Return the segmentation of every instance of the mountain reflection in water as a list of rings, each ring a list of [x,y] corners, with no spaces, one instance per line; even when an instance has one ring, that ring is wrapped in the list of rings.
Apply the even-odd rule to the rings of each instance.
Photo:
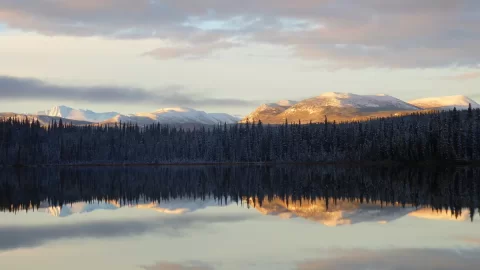
[[[439,211],[428,208],[420,208],[408,205],[404,207],[398,204],[388,205],[382,205],[379,203],[364,203],[362,204],[358,201],[340,201],[334,202],[332,198],[328,204],[325,199],[307,200],[302,200],[288,203],[278,198],[271,200],[264,199],[262,203],[258,202],[258,198],[248,198],[243,203],[248,207],[252,207],[260,213],[264,215],[276,216],[282,219],[302,218],[328,226],[332,226],[349,225],[364,222],[376,222],[382,225],[408,215],[413,217],[425,219],[440,220],[465,221],[470,218],[464,213],[459,216],[454,216],[448,211]],[[56,217],[67,217],[76,214],[83,214],[99,210],[117,210],[123,207],[134,208],[140,210],[148,210],[170,215],[180,215],[192,212],[209,207],[222,206],[228,206],[230,203],[220,205],[215,199],[202,200],[174,199],[160,203],[150,202],[138,202],[135,204],[121,205],[116,201],[110,201],[80,202],[59,206],[47,206],[47,203],[41,203],[37,211],[42,211]],[[328,209],[326,205],[330,205]]]
[[[197,167],[178,167],[89,168],[25,169],[20,170],[4,169],[0,172],[0,210],[12,212],[44,209],[54,216],[66,216],[76,213],[90,212],[98,209],[113,210],[125,206],[149,209],[168,214],[180,214],[211,206],[223,206],[233,203],[251,207],[266,215],[273,215],[283,218],[303,218],[330,226],[353,224],[367,221],[385,223],[406,215],[432,219],[471,220],[479,207],[480,197],[479,181],[480,169],[472,167],[452,168],[345,167],[283,166],[269,166]]]
[[[411,270],[415,269],[442,270],[460,269],[477,270],[480,263],[480,232],[475,215],[479,206],[479,169],[471,167],[453,168],[341,167],[285,166],[178,167],[53,168],[4,169],[0,171],[0,226],[0,269],[55,269],[178,270],[182,269],[229,270],[361,270],[374,269]]]

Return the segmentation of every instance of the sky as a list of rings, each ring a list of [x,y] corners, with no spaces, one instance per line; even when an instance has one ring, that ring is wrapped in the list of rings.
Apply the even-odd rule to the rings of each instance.
[[[368,0],[361,1],[341,0],[244,0],[198,0],[0,0],[0,111],[33,112],[60,105],[103,111],[130,113],[182,106],[208,111],[245,115],[263,103],[286,99],[299,100],[329,92],[348,92],[358,94],[384,93],[406,100],[426,97],[462,94],[480,102],[480,0],[406,0],[402,1]]]

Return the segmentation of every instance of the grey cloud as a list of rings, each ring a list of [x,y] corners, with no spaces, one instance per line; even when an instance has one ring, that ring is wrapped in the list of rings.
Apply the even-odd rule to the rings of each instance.
[[[185,93],[182,86],[170,86],[152,91],[139,88],[135,88],[108,86],[83,87],[79,86],[63,86],[50,84],[36,79],[29,79],[4,76],[0,76],[0,98],[3,100],[40,100],[85,101],[95,103],[138,103],[158,105],[190,106],[194,107],[199,106],[246,106],[259,104],[258,102],[232,98],[212,98],[193,93]]]
[[[101,221],[61,224],[28,226],[16,225],[0,226],[0,251],[26,247],[26,248],[39,246],[47,242],[55,241],[63,239],[88,238],[107,238],[133,236],[155,231],[156,232],[178,237],[182,236],[182,230],[193,228],[200,229],[210,224],[234,222],[240,222],[254,217],[245,215],[235,215],[229,214],[217,216],[193,214],[170,217],[161,216],[163,217],[136,220],[118,221]]]
[[[357,249],[353,250],[336,250],[332,252],[336,254],[332,257],[304,262],[299,264],[297,270],[357,270],[378,269],[401,270],[415,270],[419,269],[426,270],[449,270],[453,269],[464,270],[476,270],[480,264],[480,253],[479,249],[471,250],[413,249],[368,250]]]
[[[219,0],[192,1],[186,0],[115,0],[97,1],[3,0],[0,9],[0,20],[15,28],[37,31],[48,34],[78,35],[82,36],[95,35],[114,38],[160,38],[188,44],[186,48],[175,49],[159,48],[145,54],[161,59],[190,56],[198,58],[209,55],[214,51],[238,45],[234,43],[226,44],[226,40],[237,38],[245,42],[273,44],[292,48],[295,56],[311,60],[324,60],[343,67],[379,66],[384,67],[440,67],[452,65],[467,66],[480,64],[480,1],[474,0],[413,0],[395,1],[373,0],[356,1],[344,0],[300,0],[296,1],[286,0],[245,1]],[[203,29],[185,23],[193,21],[199,23],[213,21],[232,21],[241,26],[237,29]],[[299,22],[293,32],[281,22],[286,19]],[[384,50],[368,51],[356,49],[363,46],[380,48]],[[347,50],[336,50],[338,44],[350,45]],[[311,26],[320,26],[314,30]]]

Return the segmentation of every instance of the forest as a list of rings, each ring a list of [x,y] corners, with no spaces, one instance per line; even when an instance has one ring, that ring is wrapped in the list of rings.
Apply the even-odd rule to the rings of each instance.
[[[255,198],[259,204],[277,199],[288,203],[299,203],[322,199],[327,203],[326,208],[333,207],[339,202],[376,203],[380,206],[395,205],[399,207],[405,206],[428,207],[438,211],[447,212],[456,217],[468,212],[472,220],[476,213],[480,213],[480,167],[434,167],[430,168],[389,166],[385,167],[291,165],[265,166],[251,165],[249,166],[169,166],[147,167],[87,167],[75,168],[71,167],[49,168],[5,168],[0,171],[0,211],[16,212],[21,211],[34,211],[43,206],[62,206],[77,202],[89,202],[116,201],[121,205],[156,202],[161,203],[175,199],[196,200],[201,201],[213,199],[219,204],[234,203],[252,206],[244,203],[247,198]]]
[[[64,124],[61,120],[42,127],[39,122],[32,122],[25,119],[9,118],[0,121],[0,166],[111,164],[159,164],[230,163],[314,163],[357,162],[469,162],[480,161],[480,109],[470,109],[460,110],[421,112],[403,116],[378,118],[365,121],[354,121],[338,123],[328,121],[328,116],[323,123],[293,123],[286,121],[281,125],[266,125],[260,122],[228,125],[221,125],[191,129],[179,128],[158,123],[146,126],[140,126],[127,123],[120,123],[113,125],[93,125],[77,126]]]

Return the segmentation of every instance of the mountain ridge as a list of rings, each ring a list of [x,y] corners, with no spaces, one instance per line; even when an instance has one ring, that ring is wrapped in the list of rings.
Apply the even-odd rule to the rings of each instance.
[[[427,109],[435,109],[446,110],[455,108],[458,109],[467,109],[471,103],[472,108],[480,108],[480,104],[468,97],[463,95],[454,95],[450,96],[433,97],[417,99],[408,102],[415,105]]]
[[[172,125],[183,125],[194,127],[208,125],[243,123],[261,121],[267,124],[280,124],[286,121],[306,123],[311,122],[323,122],[326,115],[329,121],[350,121],[367,120],[371,118],[403,115],[420,111],[431,110],[449,110],[456,108],[460,110],[467,109],[470,103],[473,108],[480,108],[480,104],[465,95],[456,95],[424,98],[412,100],[407,102],[387,94],[362,95],[345,92],[326,92],[317,96],[298,101],[285,99],[275,102],[262,104],[245,117],[223,113],[210,113],[186,107],[177,107],[161,108],[151,112],[141,112],[130,114],[123,114],[116,112],[97,112],[87,109],[76,109],[63,105],[54,106],[49,109],[32,114],[0,113],[0,118],[14,117],[19,118],[26,118],[32,121],[38,120],[43,125],[47,125],[53,121],[64,119],[64,123],[70,123],[74,125],[99,124],[106,125],[121,123],[129,123],[141,125],[147,125],[158,123]]]
[[[143,125],[156,123],[171,124],[195,124],[208,125],[221,124],[225,123],[230,124],[238,122],[240,118],[224,113],[206,113],[206,112],[185,107],[160,108],[152,112],[142,112],[131,114],[123,114],[116,112],[103,112],[99,113],[86,109],[76,109],[63,105],[55,106],[48,110],[38,112],[33,115],[42,116],[57,117],[71,120],[102,124],[110,124],[122,122],[128,122]]]
[[[36,115],[44,115],[54,117],[58,117],[72,120],[92,122],[101,122],[111,118],[119,114],[118,112],[105,112],[99,113],[86,109],[76,109],[63,105],[57,105],[48,110],[37,112]]]
[[[364,120],[377,117],[381,117],[394,116],[432,109],[447,110],[455,108],[460,109],[467,109],[469,103],[474,108],[480,108],[480,105],[471,99],[463,95],[426,98],[419,101],[437,101],[438,106],[428,106],[423,102],[407,102],[387,94],[362,95],[344,92],[327,92],[314,97],[308,98],[292,104],[286,104],[280,105],[280,102],[263,104],[241,120],[241,123],[261,121],[268,124],[280,124],[286,122],[300,122],[304,123],[313,122],[323,122],[326,115],[329,121],[341,121]]]

